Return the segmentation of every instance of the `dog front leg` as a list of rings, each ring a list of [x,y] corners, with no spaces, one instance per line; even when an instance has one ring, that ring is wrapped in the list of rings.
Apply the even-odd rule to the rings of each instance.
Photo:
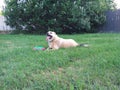
[[[49,47],[45,50],[53,50],[51,49],[53,48]]]
[[[58,50],[60,48],[57,46],[53,46],[55,47],[48,47],[47,50]]]
[[[53,45],[55,46],[51,49],[54,50],[58,50],[60,48],[56,45]]]
[[[51,50],[52,48],[52,44],[50,43],[48,43],[48,48],[45,50]]]

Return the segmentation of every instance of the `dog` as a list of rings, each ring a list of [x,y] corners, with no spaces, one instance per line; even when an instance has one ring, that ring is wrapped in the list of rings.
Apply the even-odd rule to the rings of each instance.
[[[67,48],[81,46],[88,47],[88,45],[86,44],[78,44],[75,40],[71,39],[64,39],[58,36],[55,32],[51,31],[49,31],[48,30],[46,39],[48,43],[49,48],[48,46],[47,50],[52,50],[50,49],[54,50],[58,50],[60,48]]]

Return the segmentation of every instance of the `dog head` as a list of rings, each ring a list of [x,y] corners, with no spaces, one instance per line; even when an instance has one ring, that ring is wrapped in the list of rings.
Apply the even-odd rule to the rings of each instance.
[[[48,31],[47,34],[47,36],[46,40],[50,42],[54,40],[57,36],[57,34],[56,33],[52,31]]]

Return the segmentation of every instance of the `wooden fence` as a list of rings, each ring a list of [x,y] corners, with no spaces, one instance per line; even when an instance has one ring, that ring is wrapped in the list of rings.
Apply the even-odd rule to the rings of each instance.
[[[5,17],[4,16],[0,16],[0,31],[5,31],[14,30],[11,28],[7,25],[6,25],[5,21]]]
[[[106,14],[106,23],[102,26],[99,28],[100,32],[112,32],[110,33],[115,32],[117,33],[120,32],[120,8],[119,10],[111,11],[107,11]]]
[[[11,26],[6,25],[5,21],[5,17],[4,16],[0,16],[0,34],[2,34],[11,33],[13,29],[11,28],[9,27]]]

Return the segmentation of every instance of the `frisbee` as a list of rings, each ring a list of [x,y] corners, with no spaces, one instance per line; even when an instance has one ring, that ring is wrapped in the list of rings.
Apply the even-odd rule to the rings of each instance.
[[[42,51],[46,49],[42,46],[36,46],[32,49],[35,50],[42,50]]]

